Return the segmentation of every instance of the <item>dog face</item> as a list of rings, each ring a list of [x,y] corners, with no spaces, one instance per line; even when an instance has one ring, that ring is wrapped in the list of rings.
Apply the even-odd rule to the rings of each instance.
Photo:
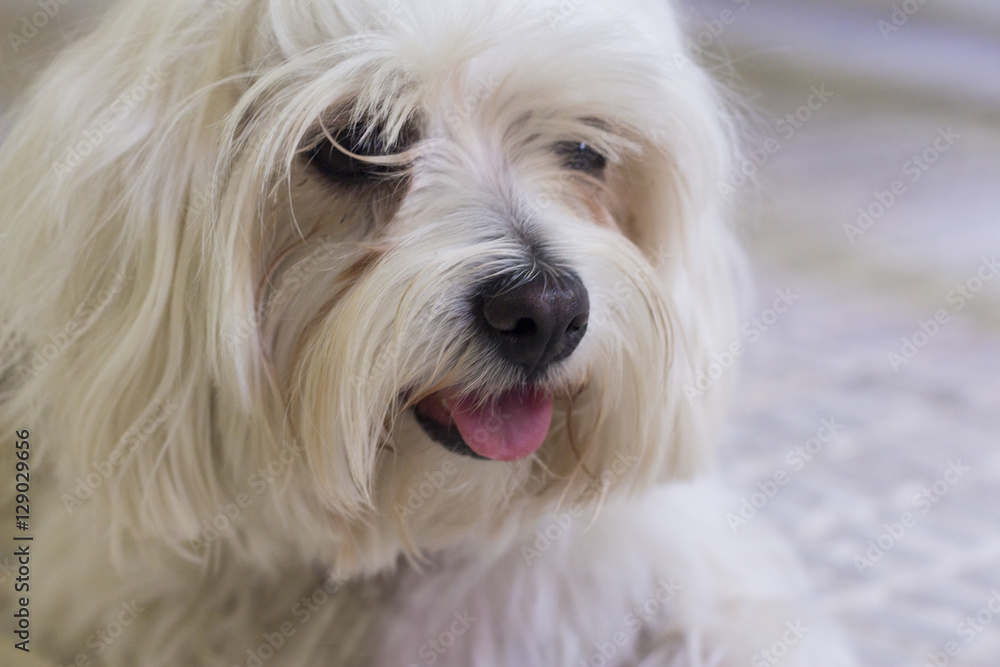
[[[263,552],[277,530],[299,552],[347,572],[384,565],[399,555],[515,533],[560,502],[595,501],[604,494],[694,472],[704,462],[721,386],[685,396],[684,387],[726,341],[731,321],[729,273],[734,256],[714,188],[725,168],[727,150],[719,104],[700,70],[684,57],[670,11],[658,2],[447,2],[393,3],[275,0],[218,10],[193,0],[172,8],[137,2],[75,53],[91,60],[88,80],[129,81],[147,65],[163,68],[163,82],[91,156],[65,176],[61,198],[86,204],[80,242],[119,261],[76,260],[67,276],[95,288],[115,263],[130,277],[127,288],[62,357],[24,381],[16,397],[39,396],[69,372],[94,379],[86,398],[64,387],[45,398],[68,415],[61,422],[79,445],[63,466],[68,481],[119,432],[158,399],[175,406],[171,424],[128,452],[131,460],[104,495],[116,526],[178,544],[191,540],[215,507],[263,477],[274,482],[254,507],[255,523],[241,527],[228,542]],[[36,102],[54,99],[57,82],[79,103],[93,96],[66,59]],[[131,42],[140,59],[94,55],[122,35],[151,32],[164,39]],[[55,124],[59,110],[21,121],[27,129]],[[81,413],[102,405],[112,427],[94,425]],[[83,188],[113,187],[118,209]],[[112,327],[125,327],[126,340],[113,351],[106,348]],[[131,364],[124,383],[108,389],[109,373]],[[281,454],[280,474],[259,475]],[[57,213],[37,214],[55,226]],[[67,302],[54,293],[44,303]]]

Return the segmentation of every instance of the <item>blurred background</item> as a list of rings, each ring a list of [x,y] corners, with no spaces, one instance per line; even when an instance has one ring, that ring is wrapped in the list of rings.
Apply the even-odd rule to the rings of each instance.
[[[739,188],[743,171],[757,180],[743,187],[741,204],[759,299],[749,314],[734,413],[723,450],[723,472],[750,506],[794,538],[825,598],[843,619],[867,667],[943,665],[994,667],[1000,664],[1000,261],[1000,1],[984,0],[685,0],[681,7],[702,60],[744,97],[755,129],[745,148],[750,159],[727,185]],[[790,290],[797,298],[784,314],[771,311],[777,290]],[[775,474],[784,472],[787,484],[774,484]]]
[[[721,187],[736,200],[754,268],[756,300],[739,337],[745,348],[739,374],[734,410],[722,449],[723,472],[744,502],[732,507],[732,527],[766,516],[796,542],[823,597],[845,623],[864,665],[875,667],[995,667],[1000,664],[1000,299],[1000,1],[979,0],[683,0],[679,7],[691,34],[691,56],[705,63],[742,99],[751,132],[745,146],[748,159]],[[4,107],[54,50],[98,20],[105,0],[61,0],[55,17],[47,17],[36,0],[0,0],[0,133]]]

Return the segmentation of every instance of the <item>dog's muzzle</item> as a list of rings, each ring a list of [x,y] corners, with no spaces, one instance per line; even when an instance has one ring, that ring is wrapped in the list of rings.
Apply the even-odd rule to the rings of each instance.
[[[589,296],[577,274],[567,272],[555,277],[540,275],[528,281],[515,283],[502,278],[486,282],[476,296],[479,325],[482,332],[503,362],[522,370],[528,380],[526,385],[506,392],[489,400],[477,395],[446,391],[436,393],[419,402],[414,411],[417,420],[430,437],[455,452],[498,461],[513,461],[523,459],[538,450],[548,433],[553,412],[553,396],[534,383],[547,369],[569,357],[578,347],[586,332],[589,316]]]

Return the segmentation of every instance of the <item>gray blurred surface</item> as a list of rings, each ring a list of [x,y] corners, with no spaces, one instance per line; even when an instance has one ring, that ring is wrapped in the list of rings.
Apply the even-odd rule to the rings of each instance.
[[[782,469],[791,478],[758,512],[774,521],[799,545],[822,593],[845,622],[866,666],[888,667],[946,664],[970,667],[1000,666],[1000,615],[988,611],[970,624],[1000,588],[1000,275],[976,282],[984,258],[1000,257],[1000,3],[985,0],[927,1],[895,31],[885,27],[901,2],[687,1],[695,36],[729,9],[722,33],[712,36],[703,58],[724,77],[734,74],[757,119],[749,152],[772,136],[779,146],[758,169],[741,206],[761,297],[749,316],[760,316],[778,288],[790,288],[801,298],[747,349],[723,456],[725,474],[744,498]],[[824,417],[842,425],[837,436],[797,471],[785,456],[815,436]],[[791,131],[777,122],[807,103],[814,87],[833,94]],[[955,462],[970,468],[933,503],[915,497],[940,479]],[[914,160],[948,130],[958,137],[923,170]],[[924,344],[910,360],[894,369],[888,354],[902,352],[904,337]],[[941,310],[947,321],[925,340],[920,329]],[[879,215],[858,235],[859,207]],[[878,540],[889,548],[870,568],[855,558],[879,557]],[[901,532],[896,525],[907,512],[915,521]],[[971,280],[969,300],[953,290]]]
[[[42,5],[36,0],[0,0],[0,116],[16,95],[49,60],[60,47],[90,28],[100,19],[100,10],[113,0],[48,0]],[[49,7],[48,12],[42,7]]]

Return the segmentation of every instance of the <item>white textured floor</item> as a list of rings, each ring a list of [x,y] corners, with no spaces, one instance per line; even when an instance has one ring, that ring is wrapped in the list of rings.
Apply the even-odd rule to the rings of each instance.
[[[747,352],[723,454],[725,474],[745,498],[780,470],[790,478],[759,511],[791,535],[804,554],[819,588],[846,624],[865,665],[883,667],[937,665],[988,667],[1000,666],[1000,612],[1000,588],[1000,268],[983,268],[1000,259],[1000,4],[993,2],[928,2],[899,29],[884,36],[877,21],[892,19],[892,2],[752,2],[690,0],[693,23],[701,28],[728,8],[734,17],[710,46],[720,70],[736,69],[760,119],[756,146],[772,135],[781,145],[758,171],[759,184],[744,201],[760,300],[747,316],[760,316],[780,287],[801,296]],[[808,461],[787,454],[816,436],[824,418],[837,424],[838,434]],[[833,94],[793,130],[775,123],[808,102],[814,85]],[[924,170],[914,160],[950,130],[953,143]],[[860,206],[876,214],[897,179],[899,195],[864,230],[857,226]],[[912,359],[894,365],[889,353],[903,354],[903,338],[916,339]],[[943,321],[932,336],[917,332],[938,313]],[[965,284],[969,298],[954,290]]]

